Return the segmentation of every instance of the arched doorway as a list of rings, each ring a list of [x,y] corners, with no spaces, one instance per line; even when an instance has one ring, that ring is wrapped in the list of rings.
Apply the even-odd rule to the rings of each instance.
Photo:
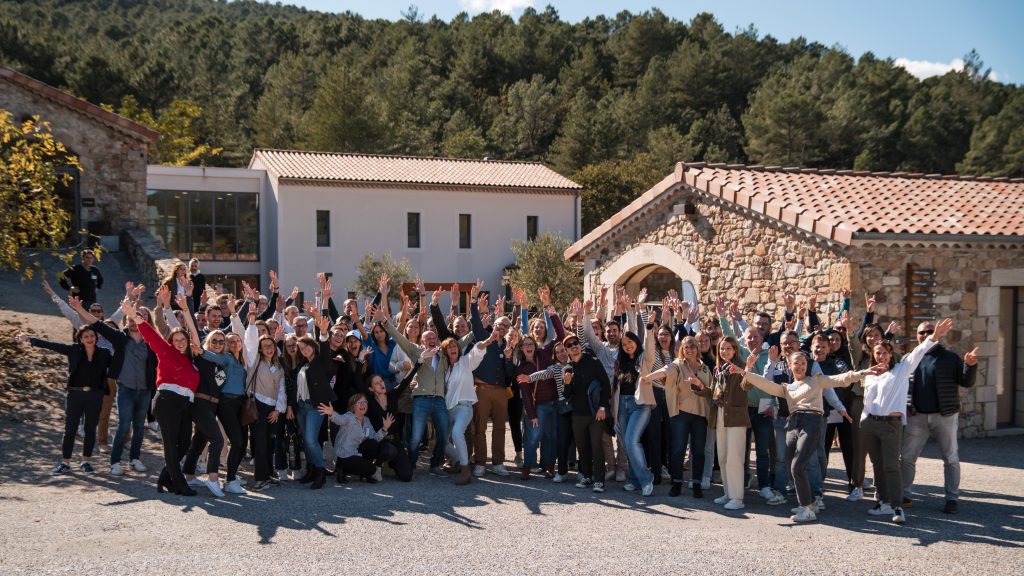
[[[639,245],[617,257],[601,274],[599,280],[602,286],[620,285],[625,287],[628,293],[635,296],[643,286],[648,288],[648,302],[655,303],[660,302],[667,294],[669,289],[675,289],[685,301],[697,302],[697,290],[700,285],[700,274],[694,266],[680,254],[665,246],[647,243]],[[589,294],[592,287],[586,285]],[[612,302],[606,302],[605,306],[610,306]]]

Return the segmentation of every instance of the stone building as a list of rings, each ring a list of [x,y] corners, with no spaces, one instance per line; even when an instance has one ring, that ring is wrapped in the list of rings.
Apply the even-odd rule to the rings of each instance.
[[[15,124],[35,116],[50,123],[54,137],[79,159],[81,170],[68,168],[73,177],[71,185],[59,191],[64,201],[65,207],[72,215],[72,232],[85,227],[99,236],[111,236],[129,228],[144,228],[146,224],[146,184],[148,148],[158,137],[157,133],[143,126],[9,68],[0,66],[0,109],[11,112]]]
[[[1008,433],[1024,424],[1024,180],[991,179],[898,173],[881,173],[680,163],[674,172],[568,249],[565,257],[584,263],[585,292],[596,296],[599,285],[621,284],[634,293],[647,285],[657,300],[670,286],[699,301],[705,311],[719,295],[739,302],[746,313],[762,309],[781,317],[781,293],[817,294],[821,316],[831,319],[838,308],[841,289],[852,289],[852,316],[857,327],[864,314],[864,293],[877,294],[876,314],[881,322],[900,320],[908,337],[920,321],[951,316],[956,326],[944,343],[960,355],[977,345],[981,355],[976,387],[961,391],[961,431],[967,437]],[[904,351],[912,347],[913,337],[898,340]]]

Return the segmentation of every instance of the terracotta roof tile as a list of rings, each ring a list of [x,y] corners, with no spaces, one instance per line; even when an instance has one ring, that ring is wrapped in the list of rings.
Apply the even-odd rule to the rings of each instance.
[[[527,162],[453,159],[442,158],[333,153],[256,149],[252,161],[259,159],[274,176],[285,179],[320,181],[397,183],[437,185],[509,188],[549,189],[576,192],[582,187],[540,163]]]
[[[674,182],[664,180],[649,192],[669,190],[671,183],[683,183],[698,190],[751,209],[772,218],[848,246],[859,234],[872,233],[890,234],[988,236],[1006,237],[1024,235],[1024,179],[1003,179],[841,170],[820,170],[796,168],[693,163],[678,165]],[[565,254],[567,258],[575,257],[630,216],[644,209],[645,203],[638,199],[569,248]]]
[[[159,133],[129,119],[104,109],[96,105],[44,83],[10,68],[0,65],[0,78],[18,86],[36,93],[61,105],[92,117],[135,138],[148,142],[157,141]]]

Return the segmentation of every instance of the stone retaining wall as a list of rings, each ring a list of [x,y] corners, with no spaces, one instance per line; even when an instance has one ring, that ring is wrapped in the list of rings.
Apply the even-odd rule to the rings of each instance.
[[[145,230],[135,228],[122,231],[121,236],[121,249],[128,253],[133,263],[140,273],[147,288],[144,297],[148,303],[161,281],[172,273],[176,265],[181,261],[170,252],[164,245],[162,241]]]

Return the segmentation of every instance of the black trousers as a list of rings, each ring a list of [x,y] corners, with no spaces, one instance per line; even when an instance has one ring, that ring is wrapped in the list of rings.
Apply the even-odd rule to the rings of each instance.
[[[250,425],[253,437],[253,452],[255,463],[255,472],[254,477],[256,481],[265,481],[269,479],[272,466],[273,426],[267,419],[276,408],[256,400],[258,415],[257,421]],[[281,414],[278,418],[284,418]]]
[[[603,421],[598,421],[588,415],[574,415],[572,417],[573,433],[579,452],[578,470],[583,477],[588,478],[596,482],[604,483],[605,469],[605,461],[602,441],[605,425]]]
[[[62,456],[66,460],[71,459],[78,427],[83,415],[85,419],[85,429],[83,451],[83,457],[91,457],[96,441],[96,434],[106,386],[105,382],[102,389],[96,389],[86,392],[71,388],[68,392],[66,399],[66,411],[65,428],[62,443]]]
[[[565,476],[568,472],[568,464],[570,459],[573,440],[573,433],[572,412],[564,414],[558,414],[556,417],[556,428],[557,468],[558,474]]]
[[[230,482],[236,479],[238,469],[243,458],[245,446],[245,432],[240,422],[240,413],[244,398],[241,394],[236,396],[222,396],[217,407],[217,416],[230,444],[227,463],[227,475],[226,480]],[[216,458],[220,458],[219,452]]]
[[[844,421],[837,424],[827,424],[825,436],[825,456],[827,464],[834,438],[838,435],[841,452],[844,463],[844,467],[847,475],[848,483],[852,490],[853,484],[854,460],[855,456],[853,435],[854,433],[854,424]]]
[[[176,488],[185,488],[186,482],[180,466],[180,462],[188,450],[191,438],[191,401],[186,397],[169,391],[158,391],[153,412],[159,425],[163,443],[165,467],[160,476],[169,475],[170,482]]]
[[[507,418],[515,451],[518,452],[523,452],[523,438],[522,421],[524,412],[522,399],[517,395],[508,400],[508,414]]]
[[[664,388],[653,387],[653,391],[656,402],[656,406],[652,409],[649,421],[642,437],[646,458],[649,468],[655,476],[655,481],[660,481],[662,467],[667,461],[667,453],[668,439],[670,435],[669,428],[669,419]]]
[[[219,470],[219,464],[224,442],[216,417],[217,405],[206,400],[197,398],[192,407],[192,421],[195,428],[184,464],[183,469],[184,474],[192,475],[196,474],[196,468],[199,457],[204,448],[209,444],[206,472],[210,474],[217,474]]]
[[[376,471],[377,467],[396,459],[400,450],[391,443],[386,441],[379,441],[372,439],[366,439],[359,446],[360,455],[337,459],[336,465],[345,474],[351,474],[364,477],[373,475]]]

